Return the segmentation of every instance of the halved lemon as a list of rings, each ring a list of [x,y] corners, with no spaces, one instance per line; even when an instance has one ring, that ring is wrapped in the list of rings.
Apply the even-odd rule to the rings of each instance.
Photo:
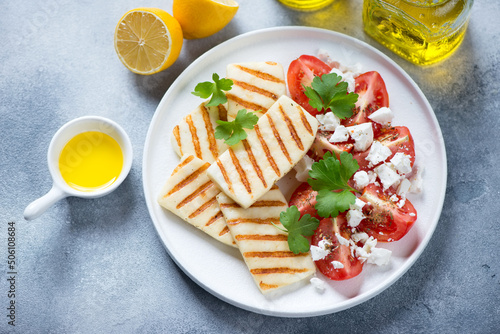
[[[183,36],[182,29],[178,21],[164,10],[156,8],[136,8],[125,13],[118,23],[115,30],[114,41],[115,49],[120,60],[128,69],[137,74],[148,75],[160,72],[173,64],[179,56],[183,42]]]
[[[226,26],[232,19],[236,13],[239,7],[238,3],[233,0],[173,0],[173,15],[179,22],[183,30],[184,38],[189,39],[194,39],[207,37],[216,33]]]

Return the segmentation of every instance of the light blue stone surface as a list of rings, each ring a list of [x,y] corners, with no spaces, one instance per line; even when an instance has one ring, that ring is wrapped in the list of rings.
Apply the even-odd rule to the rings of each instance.
[[[168,70],[151,77],[138,76],[125,69],[116,56],[113,46],[113,32],[118,19],[129,9],[142,6],[161,7],[171,12],[172,1],[31,0],[27,1],[3,1],[0,7],[0,192],[0,333],[399,333],[500,333],[500,215],[499,194],[500,42],[500,3],[496,1],[476,1],[465,40],[456,53],[445,62],[426,68],[417,67],[397,57],[367,36],[362,29],[361,0],[337,0],[329,7],[314,14],[291,11],[273,0],[241,0],[238,14],[224,30],[206,39],[185,41],[180,59]],[[389,55],[416,81],[433,107],[443,132],[448,156],[448,185],[442,215],[434,235],[422,256],[408,272],[392,286],[371,300],[345,311],[321,317],[290,319],[264,316],[242,310],[221,301],[198,286],[179,269],[165,251],[148,214],[142,188],[142,150],[150,121],[163,94],[183,69],[204,52],[228,39],[248,31],[282,25],[303,25],[331,29],[363,40]],[[61,125],[74,118],[92,114],[108,117],[122,125],[132,140],[135,156],[131,174],[115,193],[96,200],[66,199],[59,202],[36,220],[28,222],[23,219],[24,207],[50,189],[51,181],[46,164],[46,152],[52,136]],[[16,227],[16,327],[8,325],[8,310],[7,223],[13,221]]]

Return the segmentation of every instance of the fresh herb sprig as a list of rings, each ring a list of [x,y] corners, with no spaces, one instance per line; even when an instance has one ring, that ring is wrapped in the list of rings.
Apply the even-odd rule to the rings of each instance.
[[[213,82],[208,81],[199,83],[196,86],[192,94],[206,99],[212,96],[206,106],[216,106],[227,102],[227,98],[224,92],[231,90],[233,83],[232,79],[220,78],[217,73],[213,73],[212,78]]]
[[[230,146],[234,145],[247,137],[247,132],[243,129],[253,129],[259,118],[252,112],[247,112],[245,108],[238,111],[236,118],[232,121],[226,121],[218,120],[216,121],[218,125],[215,130],[215,139],[224,139],[225,143]]]
[[[320,76],[315,76],[310,86],[304,86],[305,89],[304,94],[310,99],[309,104],[314,108],[321,112],[323,110],[331,110],[335,115],[341,119],[345,119],[351,117],[353,114],[353,109],[358,98],[358,94],[352,92],[350,93],[347,92],[348,84],[345,82],[341,82],[342,77],[334,73],[330,73]]]
[[[322,159],[312,165],[309,175],[308,184],[317,192],[315,209],[321,217],[336,217],[341,212],[348,210],[350,205],[355,203],[356,197],[353,192],[359,192],[348,184],[348,181],[360,167],[357,162],[350,153],[344,152],[340,153],[340,160],[337,159],[335,155],[327,152]]]
[[[308,252],[310,247],[309,242],[306,236],[312,236],[319,225],[319,220],[313,217],[309,214],[300,217],[300,212],[296,206],[291,206],[285,211],[281,212],[280,217],[280,221],[284,228],[281,228],[275,225],[279,229],[285,232],[288,232],[288,241],[289,249],[295,254]]]

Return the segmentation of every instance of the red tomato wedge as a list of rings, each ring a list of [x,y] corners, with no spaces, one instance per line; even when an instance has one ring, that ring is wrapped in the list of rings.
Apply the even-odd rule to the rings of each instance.
[[[364,190],[360,199],[367,203],[363,208],[363,212],[366,218],[361,221],[357,228],[360,231],[366,232],[370,236],[372,236],[379,241],[384,242],[396,241],[402,238],[410,230],[417,218],[417,213],[410,201],[407,198],[404,205],[400,208],[395,202],[391,201],[390,196],[387,192],[384,192],[382,187],[374,184],[369,184]]]
[[[383,145],[389,148],[392,153],[385,161],[389,161],[396,153],[401,152],[410,156],[411,166],[413,167],[415,160],[415,147],[412,135],[407,127],[403,126],[395,126],[397,127],[386,128],[382,128],[378,134],[374,139],[374,141],[379,141]],[[366,159],[369,153],[369,149],[362,152],[355,152],[352,156],[356,159],[361,170],[371,170],[378,165],[368,167],[369,163]]]
[[[320,220],[324,219],[318,215],[316,210],[314,207],[316,204],[316,198],[317,192],[313,190],[311,186],[307,182],[303,182],[305,183],[300,184],[292,194],[289,202],[289,206],[293,206],[295,205],[298,209],[300,213],[301,217],[306,214],[310,214],[311,216],[316,218]]]
[[[351,255],[351,251],[349,246],[343,245],[340,244],[335,234],[338,233],[343,237],[348,240],[350,239],[351,232],[345,217],[345,212],[334,218],[328,218],[321,220],[319,226],[312,237],[312,244],[316,246],[323,239],[329,240],[332,245],[330,253],[323,259],[316,261],[315,262],[321,273],[333,280],[345,280],[356,276],[361,273],[364,264],[359,260]],[[337,261],[343,264],[343,268],[336,269],[331,261]]]
[[[379,73],[375,71],[371,71],[362,74],[355,78],[355,91],[359,96],[353,116],[347,119],[342,121],[342,125],[349,126],[369,122],[368,116],[380,108],[389,106],[389,97],[386,88],[385,83]]]
[[[316,57],[308,55],[301,55],[299,58],[292,61],[288,69],[287,76],[287,82],[291,98],[300,105],[312,115],[314,116],[319,113],[317,110],[309,105],[309,98],[304,93],[304,86],[311,86],[312,81],[315,76],[319,76],[331,72],[331,67]]]
[[[350,153],[354,146],[352,140],[341,143],[330,143],[329,139],[333,133],[333,132],[324,131],[318,130],[314,141],[308,153],[310,157],[317,161],[321,159],[326,152],[336,153],[337,159],[343,151]]]

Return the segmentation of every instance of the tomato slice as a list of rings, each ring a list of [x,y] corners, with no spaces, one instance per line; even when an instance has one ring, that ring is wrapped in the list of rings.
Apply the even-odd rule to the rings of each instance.
[[[354,146],[352,140],[347,141],[342,143],[330,143],[329,139],[334,132],[324,131],[318,130],[314,141],[308,153],[309,156],[317,161],[321,159],[327,151],[328,152],[335,153],[338,159],[341,152],[351,152]]]
[[[335,234],[338,233],[344,238],[349,240],[351,235],[351,231],[348,225],[345,216],[345,212],[334,218],[326,218],[321,220],[319,226],[312,237],[312,244],[316,246],[323,239],[329,240],[332,245],[330,253],[323,259],[315,261],[316,265],[321,273],[333,280],[345,280],[356,276],[361,273],[363,267],[363,263],[355,257],[351,255],[350,247],[339,243]],[[332,263],[332,261],[337,261],[343,263],[343,268],[336,269]]]
[[[384,242],[396,241],[402,238],[410,230],[417,218],[417,213],[414,207],[408,199],[405,200],[405,204],[400,208],[397,204],[390,199],[390,194],[384,191],[382,187],[374,184],[369,184],[364,190],[362,195],[359,199],[363,200],[366,204],[363,208],[363,212],[366,218],[362,220],[357,227],[358,231],[362,231],[373,237],[379,241]]]
[[[311,186],[307,182],[303,182],[305,183],[300,184],[292,194],[291,198],[289,202],[289,206],[295,205],[298,209],[301,215],[301,217],[306,214],[310,214],[311,216],[316,218],[320,220],[324,219],[318,215],[316,210],[314,207],[316,203],[316,198],[317,192],[313,190]]]
[[[385,84],[385,83],[379,73],[375,71],[371,71],[362,74],[355,78],[355,92],[359,95],[354,112],[354,115],[349,118],[342,121],[342,125],[349,126],[369,122],[368,116],[380,108],[389,106],[389,98]],[[380,126],[377,122],[373,125]]]
[[[308,97],[304,93],[304,86],[311,86],[312,81],[315,76],[319,76],[331,72],[331,67],[316,57],[308,55],[301,55],[299,58],[292,61],[288,69],[287,76],[287,81],[290,94],[292,99],[303,107],[307,111],[314,116],[319,113],[316,109],[310,106]]]
[[[386,128],[382,128],[379,133],[374,139],[374,141],[378,141],[382,144],[390,149],[392,153],[386,160],[389,161],[396,153],[400,152],[410,156],[411,166],[413,166],[415,161],[415,145],[411,134],[408,128],[404,126],[395,126],[397,127]],[[366,171],[371,170],[378,165],[369,166],[369,161],[365,160],[369,153],[369,149],[362,152],[355,152],[352,157],[357,160],[360,170],[364,170]]]

